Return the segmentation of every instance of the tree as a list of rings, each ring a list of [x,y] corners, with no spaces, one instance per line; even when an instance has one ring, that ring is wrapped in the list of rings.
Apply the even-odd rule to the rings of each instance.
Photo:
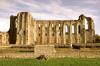
[[[100,43],[100,35],[96,34],[95,37],[95,43]]]

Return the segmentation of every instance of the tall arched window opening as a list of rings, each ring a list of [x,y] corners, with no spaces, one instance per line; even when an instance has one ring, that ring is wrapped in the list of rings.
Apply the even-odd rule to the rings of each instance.
[[[88,22],[85,18],[85,29],[88,29]]]
[[[75,33],[75,25],[72,25],[72,33]]]

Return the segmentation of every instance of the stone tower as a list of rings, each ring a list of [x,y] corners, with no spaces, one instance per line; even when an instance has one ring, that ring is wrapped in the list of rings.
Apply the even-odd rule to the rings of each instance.
[[[11,16],[10,19],[11,17],[10,22],[10,28],[9,35],[10,39],[9,37],[10,43],[10,44],[14,44],[23,45],[29,45],[34,43],[34,33],[33,35],[34,28],[33,30],[34,24],[34,20],[30,14],[31,13],[25,12],[20,12],[20,14],[19,12],[17,16]]]
[[[17,28],[14,26],[16,26],[15,21],[17,17],[15,16],[10,16],[10,28],[8,34],[9,32],[9,43],[12,44],[16,44],[16,36],[17,38],[16,34],[17,36],[16,32],[17,34]]]

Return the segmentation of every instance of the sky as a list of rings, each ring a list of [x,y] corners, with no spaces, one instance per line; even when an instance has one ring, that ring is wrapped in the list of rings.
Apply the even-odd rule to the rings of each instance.
[[[79,16],[79,15],[83,14],[88,17],[92,17],[94,21],[95,26],[95,30],[96,34],[99,34],[100,36],[100,21],[99,23],[100,15],[100,0],[0,0],[0,31],[3,32],[7,32],[9,30],[10,26],[10,17],[11,15],[15,15],[15,16],[19,13],[17,12],[22,12],[22,11],[26,12],[30,12],[32,14],[33,18],[37,19],[38,21],[39,19],[43,20],[47,19],[48,20],[52,20],[54,19],[61,20],[65,19],[63,20],[77,20]]]

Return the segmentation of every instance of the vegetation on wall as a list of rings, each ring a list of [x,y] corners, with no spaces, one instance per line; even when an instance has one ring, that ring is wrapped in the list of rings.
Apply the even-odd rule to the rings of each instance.
[[[100,43],[100,35],[96,34],[95,37],[95,43]]]

